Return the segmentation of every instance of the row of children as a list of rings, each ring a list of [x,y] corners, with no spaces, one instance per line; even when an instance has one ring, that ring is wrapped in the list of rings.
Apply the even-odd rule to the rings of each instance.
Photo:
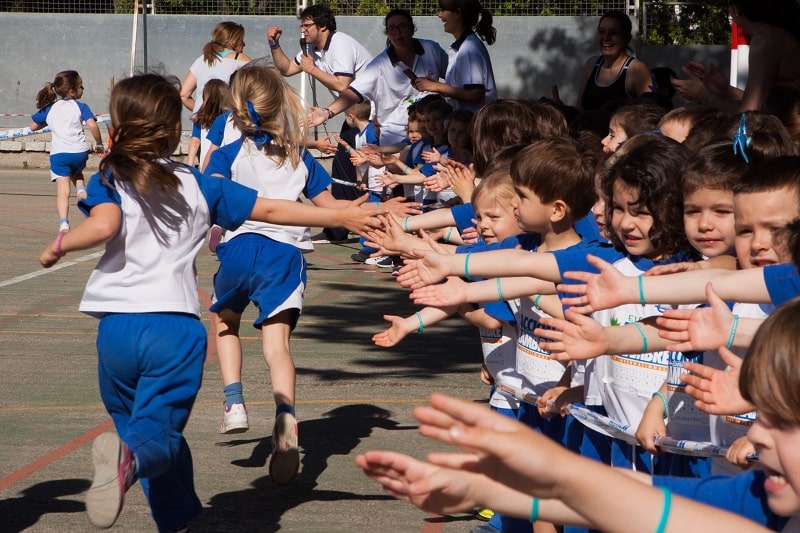
[[[471,201],[481,232],[502,242],[453,248],[411,236],[404,231],[454,224],[456,210],[385,221],[385,230],[371,232],[372,242],[384,253],[400,254],[412,259],[398,278],[417,303],[430,306],[407,318],[385,316],[393,325],[373,339],[385,347],[458,311],[481,328],[486,380],[494,385],[490,405],[588,457],[645,472],[706,478],[712,470],[731,471],[720,461],[661,453],[656,435],[714,443],[727,448],[730,463],[749,467],[754,449],[743,436],[754,420],[751,406],[741,402],[720,407],[704,387],[708,369],[724,369],[735,357],[726,348],[746,348],[757,326],[774,308],[745,302],[785,301],[779,285],[798,278],[784,244],[773,235],[800,215],[800,177],[796,144],[784,125],[773,115],[756,111],[729,118],[704,108],[680,108],[665,114],[648,105],[635,104],[615,111],[603,148],[611,156],[599,167],[576,142],[549,132],[548,139],[511,150],[511,156],[498,148],[493,153],[501,161],[489,166]],[[566,405],[577,402],[619,427],[637,428],[636,445],[581,428],[570,415],[561,420]],[[479,110],[473,123],[475,161],[480,160],[484,134],[498,132],[477,127],[483,114],[510,103],[501,101]],[[476,531],[531,531],[528,522],[499,519]],[[704,286],[709,280],[730,304],[695,309],[695,304],[716,296]],[[718,316],[727,317],[711,337],[699,332]],[[593,234],[588,214],[593,203],[597,228]],[[494,213],[508,222],[482,221]],[[749,286],[739,277],[752,270]],[[572,278],[590,281],[584,290]],[[568,298],[568,293],[577,291],[587,296]],[[689,393],[700,397],[697,409]],[[561,304],[582,306],[565,311]],[[470,304],[486,303],[478,312]],[[610,242],[596,235],[598,227]]]

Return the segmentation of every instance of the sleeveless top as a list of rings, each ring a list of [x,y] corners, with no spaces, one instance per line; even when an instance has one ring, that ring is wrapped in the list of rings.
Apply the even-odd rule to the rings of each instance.
[[[604,61],[604,57],[600,56],[596,62],[587,80],[586,85],[581,99],[582,109],[592,111],[600,109],[607,102],[617,100],[625,100],[635,97],[628,92],[626,85],[627,74],[629,66],[636,59],[633,57],[628,57],[612,83],[606,86],[601,86],[596,83],[596,79],[600,68]]]

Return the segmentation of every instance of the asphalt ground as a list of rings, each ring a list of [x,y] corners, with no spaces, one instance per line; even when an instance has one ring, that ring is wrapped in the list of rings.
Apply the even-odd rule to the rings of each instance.
[[[372,449],[392,449],[419,457],[443,447],[420,436],[410,411],[434,390],[483,402],[488,390],[478,380],[480,349],[476,332],[455,318],[410,337],[392,349],[374,347],[370,336],[384,328],[383,314],[412,314],[415,308],[387,270],[355,264],[349,259],[359,244],[322,244],[310,255],[304,312],[291,341],[297,372],[297,405],[301,450],[301,473],[291,485],[279,488],[270,481],[268,471],[274,408],[257,330],[245,326],[256,314],[249,308],[243,320],[244,369],[243,380],[252,428],[243,435],[218,435],[223,396],[214,342],[210,342],[203,384],[185,434],[194,456],[196,489],[206,512],[191,525],[195,532],[385,532],[465,533],[478,522],[470,515],[446,517],[430,515],[386,495],[354,465],[355,454]],[[70,253],[53,269],[42,270],[37,260],[40,250],[56,232],[55,189],[46,171],[0,171],[0,362],[0,532],[71,532],[94,531],[85,514],[84,498],[92,477],[90,450],[93,438],[113,427],[98,396],[95,342],[96,320],[77,311],[83,288],[101,250]],[[156,531],[139,484],[129,490],[124,509],[113,529],[127,532]],[[200,300],[207,308],[218,261],[204,248],[197,260]],[[74,207],[70,211],[73,225],[83,218]],[[202,319],[208,328],[208,313]]]

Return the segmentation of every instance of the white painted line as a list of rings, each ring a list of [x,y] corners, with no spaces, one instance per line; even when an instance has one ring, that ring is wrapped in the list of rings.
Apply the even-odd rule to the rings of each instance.
[[[60,262],[48,269],[42,269],[6,280],[0,282],[0,287],[4,287],[25,281],[75,265],[79,263],[89,261],[100,258],[104,252],[96,252],[83,256],[77,258],[71,261]]]

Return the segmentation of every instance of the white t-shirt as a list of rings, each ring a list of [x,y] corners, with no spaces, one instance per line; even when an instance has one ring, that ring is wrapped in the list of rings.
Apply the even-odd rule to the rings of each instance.
[[[218,79],[228,83],[233,72],[245,65],[247,61],[232,58],[237,54],[233,53],[220,58],[210,66],[205,62],[204,55],[197,58],[191,66],[190,71],[195,77],[197,81],[197,86],[194,92],[194,96],[195,104],[192,112],[196,113],[202,104],[203,100],[203,93],[206,83],[212,79]]]
[[[411,80],[403,73],[404,69],[391,46],[373,59],[351,84],[350,88],[364,100],[371,100],[374,104],[376,118],[380,126],[381,144],[387,145],[403,142],[406,138],[408,115],[407,108],[414,101],[425,94],[417,90],[411,84]],[[423,39],[414,39],[416,54],[413,65],[408,66],[418,77],[427,77],[433,80],[444,78],[448,62],[447,54],[436,42]]]
[[[328,188],[331,182],[328,174],[307,151],[303,150],[303,157],[298,167],[292,168],[288,159],[280,165],[258,148],[250,138],[244,138],[224,146],[213,152],[205,172],[208,176],[217,175],[223,176],[257,191],[259,197],[297,201],[303,194],[308,198],[313,198]],[[255,221],[247,221],[238,228],[224,233],[223,242],[227,242],[243,233],[254,233],[266,236],[276,241],[294,245],[304,251],[313,251],[313,246],[310,240],[310,230],[306,227],[285,226]]]
[[[79,204],[84,211],[102,203],[114,203],[120,207],[122,218],[119,230],[106,244],[104,253],[88,280],[79,309],[83,312],[95,316],[113,313],[177,312],[200,316],[195,264],[196,255],[202,247],[209,228],[213,222],[227,229],[234,229],[250,215],[256,200],[255,191],[229,181],[206,177],[190,167],[163,159],[164,164],[172,166],[175,175],[180,181],[179,201],[171,201],[165,196],[152,204],[162,212],[145,213],[130,184],[111,180],[113,188],[103,184],[98,173],[93,176],[87,186],[88,197]]]
[[[621,354],[601,356],[594,360],[593,370],[585,376],[587,400],[590,391],[598,391],[600,399],[610,418],[628,427],[638,427],[645,408],[651,399],[653,393],[659,389],[666,379],[670,355],[668,350],[641,354]],[[659,316],[671,306],[627,304],[612,309],[595,312],[592,316],[604,326],[615,326],[633,323],[647,317]],[[638,276],[644,273],[627,256],[613,263],[615,267],[625,276]]]
[[[534,401],[548,390],[557,385],[566,370],[565,364],[550,357],[550,353],[542,349],[539,345],[541,341],[546,340],[534,334],[536,328],[543,327],[539,322],[542,318],[551,316],[534,306],[532,298],[524,297],[507,302],[514,313],[517,328],[516,351],[516,371],[523,379],[521,384],[523,396]]]
[[[522,377],[516,371],[516,345],[514,341],[516,337],[515,327],[507,322],[501,320],[501,327],[496,329],[479,328],[484,361],[488,371],[495,383],[495,390],[490,400],[490,405],[496,408],[519,409],[519,396],[522,389]]]
[[[89,151],[89,147],[86,142],[84,133],[83,122],[90,119],[96,119],[90,108],[84,103],[73,99],[61,99],[35,113],[32,117],[32,121],[42,125],[46,124],[50,126],[52,134],[51,154],[68,153],[81,153]]]
[[[467,88],[479,86],[484,88],[485,92],[484,98],[476,104],[472,105],[450,98],[445,99],[455,109],[465,109],[475,112],[487,103],[497,100],[498,96],[491,61],[486,47],[479,37],[470,31],[448,48],[449,61],[444,83],[453,87]]]
[[[315,67],[331,75],[350,77],[354,79],[362,72],[373,58],[372,54],[359,42],[352,37],[341,32],[335,31],[330,34],[328,40],[322,49],[313,48],[313,56]],[[304,51],[300,51],[295,58],[295,62],[299,65]],[[338,97],[339,93],[330,89],[329,90],[333,98]]]

